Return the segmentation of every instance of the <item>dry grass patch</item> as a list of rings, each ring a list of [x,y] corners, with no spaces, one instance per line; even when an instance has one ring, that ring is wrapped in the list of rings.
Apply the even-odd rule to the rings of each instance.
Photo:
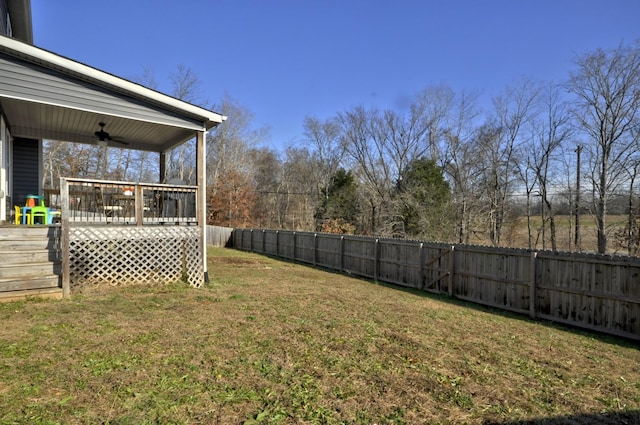
[[[640,353],[636,343],[560,328],[442,298],[420,294],[237,251],[217,249],[210,252],[210,284],[198,291],[178,284],[170,287],[107,288],[103,291],[58,301],[31,301],[0,304],[0,317],[4,324],[0,332],[0,423],[140,424],[169,423],[289,424],[294,423],[362,424],[469,423],[587,424],[595,421],[640,420]]]

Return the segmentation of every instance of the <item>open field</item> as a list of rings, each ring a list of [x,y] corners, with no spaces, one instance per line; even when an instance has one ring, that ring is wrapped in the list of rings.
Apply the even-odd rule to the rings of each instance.
[[[514,219],[504,226],[501,246],[505,246],[517,248],[529,248],[528,240],[527,217],[523,216]],[[564,215],[555,215],[557,246],[559,251],[577,251],[574,241],[575,229],[575,217]],[[615,234],[624,230],[628,219],[626,215],[609,215],[607,221],[608,253],[627,255],[626,243],[621,245]],[[593,215],[581,215],[580,224],[581,252],[597,252],[597,226]],[[550,226],[547,218],[544,236],[542,230],[542,220],[540,216],[531,216],[532,238],[532,249],[552,249]],[[492,245],[488,235],[480,234],[474,234],[469,242],[470,244]]]
[[[98,288],[84,295],[57,301],[34,300],[0,304],[0,423],[5,424],[157,424],[288,424],[299,423],[356,424],[543,424],[640,423],[640,346],[632,342],[538,322],[444,298],[395,288],[234,250],[211,249],[209,272],[213,281],[202,290],[183,286]]]

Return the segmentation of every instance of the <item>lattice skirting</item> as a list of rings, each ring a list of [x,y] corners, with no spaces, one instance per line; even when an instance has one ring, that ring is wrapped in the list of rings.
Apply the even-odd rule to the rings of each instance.
[[[81,291],[85,286],[105,284],[114,285],[125,285],[145,283],[163,284],[186,280],[191,286],[200,287],[204,282],[204,276],[199,227],[195,226],[78,226],[70,228],[69,242],[70,246],[70,284],[72,291]]]

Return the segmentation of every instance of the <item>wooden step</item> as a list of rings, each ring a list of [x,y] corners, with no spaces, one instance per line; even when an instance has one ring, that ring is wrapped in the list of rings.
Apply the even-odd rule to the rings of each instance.
[[[62,267],[60,262],[54,262],[49,261],[45,262],[40,262],[28,264],[8,264],[0,263],[0,280],[5,279],[22,278],[30,276],[39,276],[62,275]]]
[[[13,277],[0,279],[0,292],[10,292],[22,290],[34,290],[50,288],[57,288],[61,287],[61,276],[57,275],[30,275],[32,276]]]
[[[42,288],[44,289],[21,290],[6,292],[0,292],[0,302],[7,302],[18,301],[31,298],[63,299],[63,293],[62,288]]]
[[[23,250],[50,249],[59,249],[61,233],[61,229],[56,227],[44,226],[0,226],[0,251]]]
[[[61,256],[60,251],[51,249],[18,249],[6,250],[0,243],[0,264],[5,265],[30,264],[50,261],[57,262],[61,261]]]
[[[61,229],[60,226],[44,226],[40,225],[30,226],[18,225],[20,226],[12,225],[4,225],[0,227],[0,240],[7,239],[13,239],[25,237],[59,237],[61,233]]]

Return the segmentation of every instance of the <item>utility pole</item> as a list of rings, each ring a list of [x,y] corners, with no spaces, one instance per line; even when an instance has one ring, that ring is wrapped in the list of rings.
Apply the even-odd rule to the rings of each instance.
[[[582,146],[578,145],[575,151],[577,154],[577,166],[576,189],[575,202],[574,206],[575,222],[575,237],[574,244],[577,250],[581,252],[580,231],[579,215],[580,195],[580,181],[581,159],[581,154]]]

